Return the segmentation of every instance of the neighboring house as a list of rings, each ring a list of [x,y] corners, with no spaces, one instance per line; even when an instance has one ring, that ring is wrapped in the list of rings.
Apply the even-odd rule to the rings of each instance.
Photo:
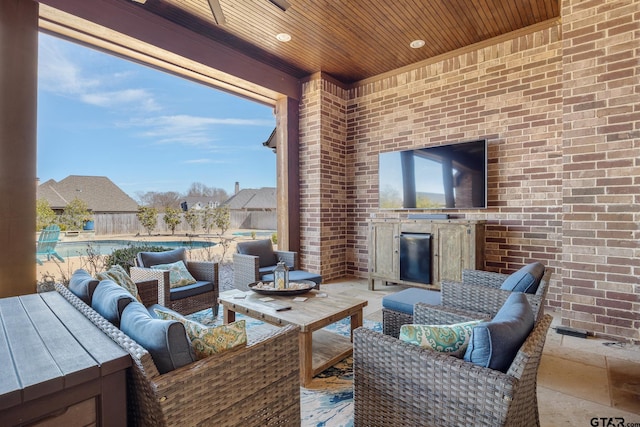
[[[229,207],[231,216],[231,228],[262,229],[273,230],[277,228],[277,217],[276,188],[272,187],[265,187],[258,189],[247,189],[237,190],[235,194],[222,204]]]
[[[214,200],[210,197],[194,196],[188,196],[190,197],[185,197],[181,203],[181,207],[183,211],[190,209],[194,209],[198,210],[206,208],[204,207],[215,208],[221,204],[218,201]]]
[[[51,208],[58,213],[62,212],[67,204],[75,198],[82,200],[87,204],[89,210],[94,214],[111,213],[135,213],[138,209],[138,203],[124,192],[107,177],[95,176],[83,176],[71,175],[58,182],[51,179],[37,186],[37,198],[47,200]]]

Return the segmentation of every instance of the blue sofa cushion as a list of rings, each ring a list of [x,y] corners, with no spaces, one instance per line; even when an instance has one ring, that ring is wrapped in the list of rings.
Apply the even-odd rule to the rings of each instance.
[[[147,350],[151,355],[158,370],[162,374],[186,365],[196,360],[191,343],[187,335],[183,324],[176,321],[153,318],[141,303],[135,302],[128,305],[122,313],[121,330],[127,335]]]
[[[149,268],[154,265],[169,264],[179,261],[187,262],[186,257],[186,248],[178,248],[173,250],[160,252],[140,252],[137,254],[137,258],[139,266]]]
[[[545,269],[544,265],[539,262],[537,262],[526,265],[517,271],[511,274],[501,285],[501,289],[516,292],[523,292],[533,294],[535,294]]]
[[[197,281],[196,283],[170,289],[170,300],[174,301],[200,294],[207,292],[212,292],[214,288],[212,282],[206,281]]]
[[[91,307],[106,319],[117,327],[120,326],[121,315],[125,307],[135,299],[127,290],[110,280],[102,280],[96,288],[91,301]]]
[[[84,269],[78,269],[72,273],[69,283],[69,290],[80,299],[88,305],[91,305],[91,301],[95,290],[100,281],[94,278]]]
[[[408,288],[396,293],[385,296],[382,300],[382,306],[387,309],[408,314],[413,315],[413,306],[418,302],[434,305],[441,305],[441,292],[433,290],[414,288]]]
[[[277,264],[278,260],[274,252],[272,243],[270,239],[263,239],[261,240],[255,240],[243,242],[239,242],[237,245],[237,251],[239,254],[250,255],[259,257],[259,267],[265,267],[274,266]]]
[[[489,322],[484,322],[474,327],[469,344],[464,356],[464,360],[488,368],[504,372],[508,370],[519,349],[526,339],[534,326],[534,315],[525,294],[518,292],[513,292],[507,299],[493,319]]]

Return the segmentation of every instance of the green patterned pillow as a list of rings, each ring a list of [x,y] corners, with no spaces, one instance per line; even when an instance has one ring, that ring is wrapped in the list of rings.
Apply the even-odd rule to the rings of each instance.
[[[163,270],[168,270],[170,273],[170,288],[174,288],[181,287],[187,285],[196,283],[196,279],[190,274],[182,260],[180,260],[173,263],[167,264],[163,264],[155,265],[151,266],[152,269]]]
[[[136,298],[140,302],[142,302],[138,294],[138,290],[136,284],[132,280],[126,271],[121,265],[115,264],[108,270],[104,272],[96,274],[96,278],[100,280],[111,280],[131,293],[132,296]]]
[[[247,337],[245,324],[245,320],[240,320],[229,324],[210,327],[205,326],[197,322],[189,320],[174,312],[168,312],[153,308],[158,317],[165,320],[175,320],[181,322],[184,326],[197,358],[200,359],[240,346],[246,346],[247,342]]]
[[[481,323],[481,319],[467,322],[450,325],[420,325],[410,324],[401,326],[399,340],[406,342],[436,351],[449,353],[453,356],[460,358],[463,356],[469,343],[474,326]]]

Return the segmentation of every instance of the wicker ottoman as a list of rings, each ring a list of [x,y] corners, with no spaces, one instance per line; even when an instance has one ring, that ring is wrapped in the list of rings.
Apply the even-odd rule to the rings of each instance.
[[[435,305],[441,305],[441,294],[439,291],[417,288],[408,288],[399,292],[385,296],[382,300],[383,324],[383,333],[398,338],[401,325],[413,323],[413,305],[419,302]]]

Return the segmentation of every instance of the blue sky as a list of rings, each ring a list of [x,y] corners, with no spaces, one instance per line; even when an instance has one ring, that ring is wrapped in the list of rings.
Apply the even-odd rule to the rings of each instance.
[[[41,182],[51,179],[58,181],[70,175],[106,176],[134,199],[138,193],[173,191],[185,193],[192,182],[200,182],[210,187],[222,188],[232,195],[236,180],[242,188],[275,187],[276,175],[275,153],[262,145],[275,127],[274,108],[260,104],[135,63],[40,33],[38,77],[38,150],[37,173]]]

